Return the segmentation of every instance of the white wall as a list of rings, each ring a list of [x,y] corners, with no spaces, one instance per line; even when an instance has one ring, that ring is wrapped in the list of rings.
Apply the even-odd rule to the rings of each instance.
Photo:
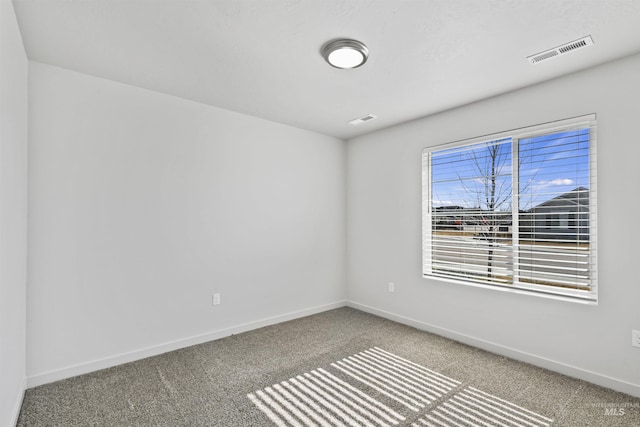
[[[344,304],[346,293],[346,147],[342,140],[262,120],[177,98],[41,64],[30,62],[29,233],[29,264],[27,368],[30,386],[285,319]],[[212,293],[220,292],[222,304],[212,308]]]
[[[633,225],[640,210],[638,163],[640,156],[638,137],[640,56],[633,56],[616,62],[351,140],[347,147],[348,193],[348,297],[353,306],[407,322],[470,343],[640,396],[640,349],[631,347],[631,329],[640,329],[640,281],[637,243],[640,239],[640,228]],[[585,114],[597,112],[598,175],[599,305],[593,306],[446,283],[421,277],[421,151],[424,147]],[[396,285],[395,293],[388,293],[386,284],[392,280]]]
[[[26,287],[26,250],[27,182],[27,90],[28,63],[11,1],[1,0],[0,5],[0,426],[14,425],[20,408],[25,384]]]

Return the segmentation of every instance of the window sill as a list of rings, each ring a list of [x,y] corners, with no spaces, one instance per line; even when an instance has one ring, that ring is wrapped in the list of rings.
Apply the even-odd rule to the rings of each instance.
[[[434,275],[423,274],[423,278],[441,282],[451,283],[496,291],[506,292],[514,294],[527,295],[554,300],[563,301],[587,305],[598,306],[597,295],[587,292],[583,293],[553,292],[553,289],[549,290],[543,290],[531,289],[524,287],[520,287],[516,285],[493,285],[470,282],[461,280],[457,280],[440,276]]]

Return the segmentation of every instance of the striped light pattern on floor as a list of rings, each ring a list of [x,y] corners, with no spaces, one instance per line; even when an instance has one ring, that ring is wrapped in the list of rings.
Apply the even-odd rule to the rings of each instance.
[[[306,427],[313,426],[332,427],[387,426],[410,425],[414,427],[465,427],[469,426],[500,427],[524,426],[533,427],[546,427],[552,425],[553,420],[510,402],[470,386],[458,389],[460,382],[379,348],[375,347],[331,364],[331,368],[341,373],[348,382],[321,368],[297,376],[247,395],[251,402],[279,427]],[[353,385],[369,388],[377,393],[375,399]],[[388,405],[400,408],[397,412]]]
[[[325,427],[336,426],[366,426],[370,427],[397,425],[406,418],[392,409],[323,369],[317,369],[247,395],[250,400],[273,422],[278,426],[291,426],[295,427],[310,426],[321,426]]]
[[[460,384],[460,382],[376,347],[346,358],[331,365],[345,374],[386,396],[413,411],[417,412],[423,409],[431,403],[448,393]]]
[[[551,426],[553,420],[493,395],[484,392],[473,387],[467,387],[435,408],[412,424],[413,427],[442,427],[479,426],[492,427],[497,426],[508,427],[519,426],[542,427]]]

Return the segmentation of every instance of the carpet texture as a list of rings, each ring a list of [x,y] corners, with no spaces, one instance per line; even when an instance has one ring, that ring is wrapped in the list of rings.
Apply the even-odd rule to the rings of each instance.
[[[640,399],[493,354],[350,308],[342,308],[237,335],[27,390],[18,422],[19,426],[333,426],[399,425],[404,426],[640,426]]]

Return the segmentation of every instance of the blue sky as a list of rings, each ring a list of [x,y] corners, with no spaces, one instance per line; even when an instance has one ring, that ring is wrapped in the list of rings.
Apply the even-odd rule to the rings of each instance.
[[[511,210],[512,164],[512,145],[510,137],[499,140],[479,143],[468,147],[460,147],[434,152],[432,159],[432,207],[447,206],[479,207],[487,209],[487,194],[485,185],[491,186],[490,178],[492,165],[495,166],[495,198],[497,210]],[[525,210],[578,187],[589,188],[589,128],[572,130],[538,136],[520,140],[519,144],[520,186],[520,209]],[[489,150],[494,150],[492,156]]]

